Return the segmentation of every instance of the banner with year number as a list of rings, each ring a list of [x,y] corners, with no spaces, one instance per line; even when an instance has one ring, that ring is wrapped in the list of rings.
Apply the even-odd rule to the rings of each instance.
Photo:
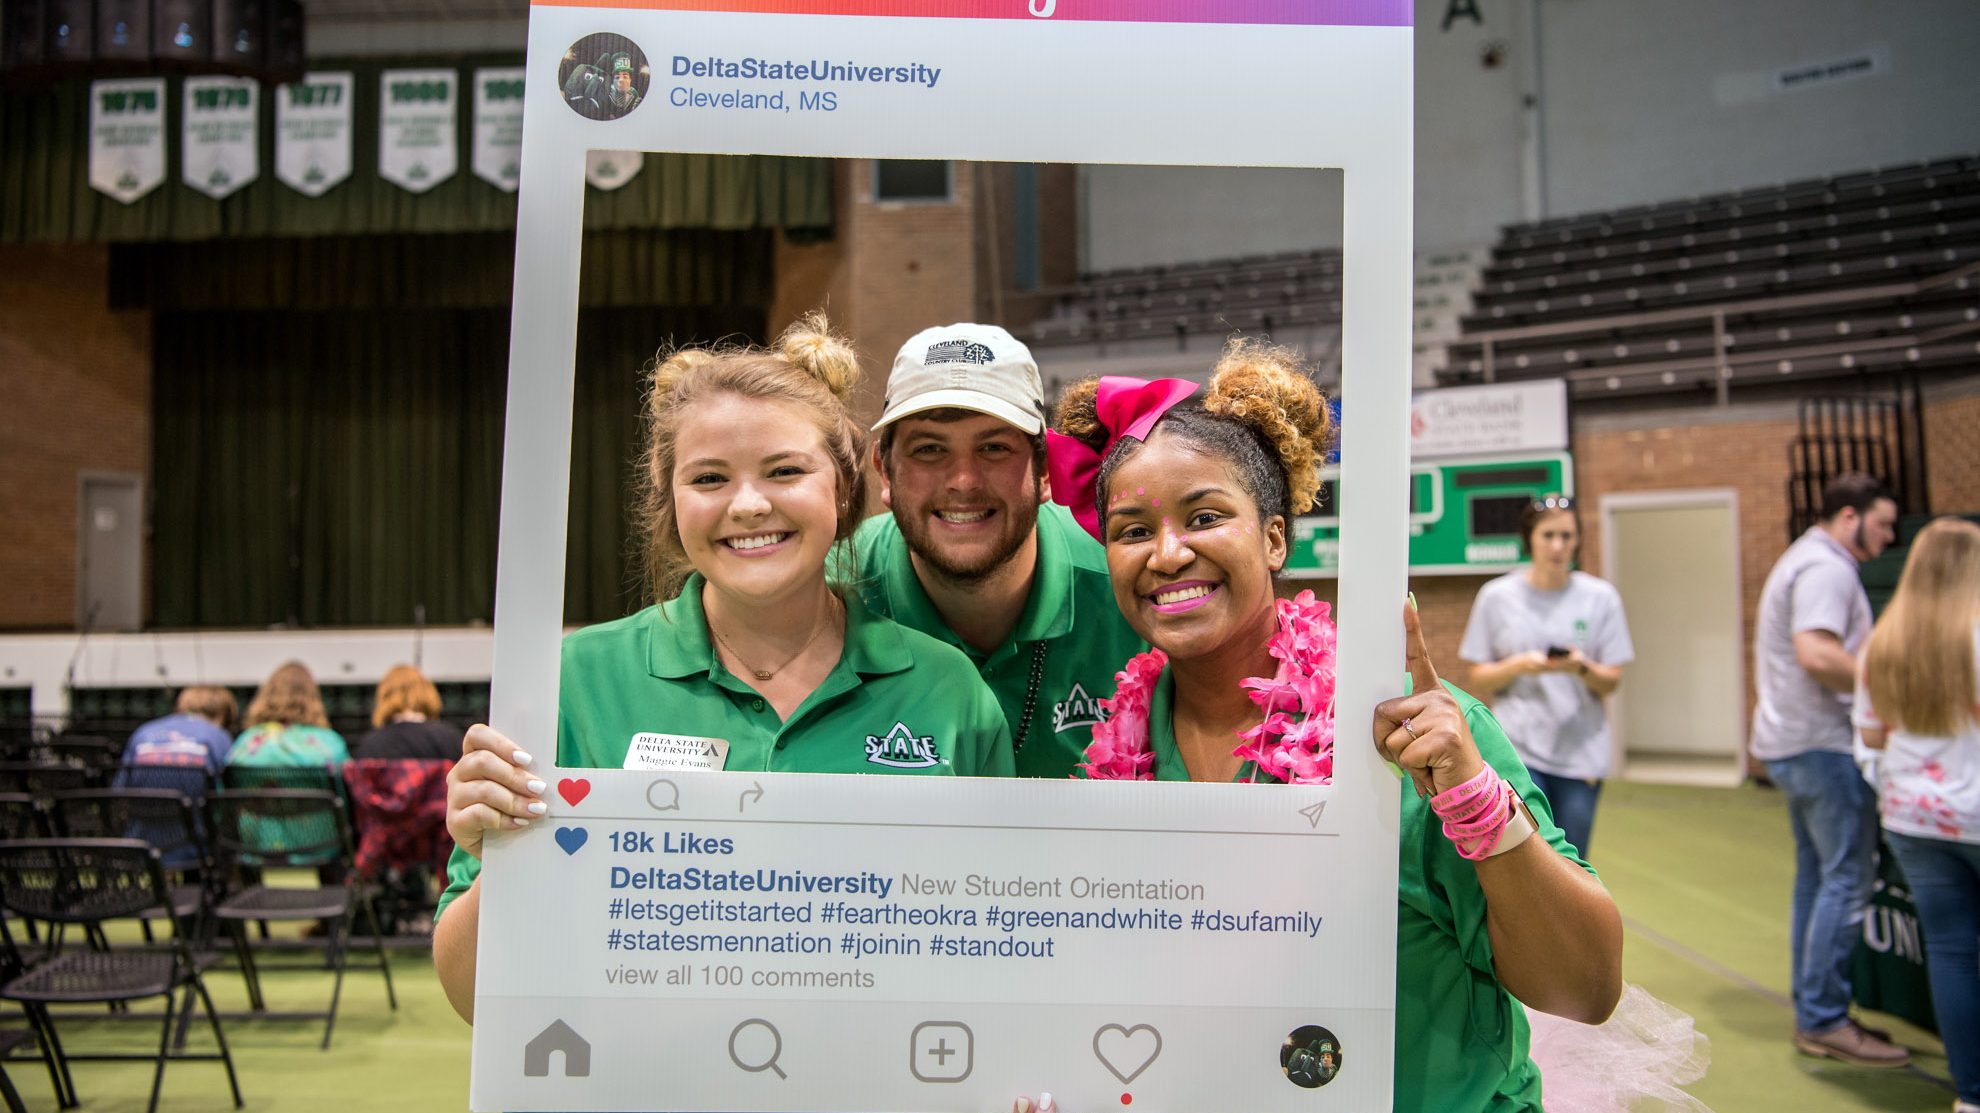
[[[355,77],[350,71],[306,73],[302,81],[279,86],[275,94],[275,168],[278,179],[305,196],[319,197],[351,176]]]
[[[452,69],[398,69],[382,71],[380,82],[379,170],[382,178],[411,192],[422,193],[454,176],[458,168],[457,72]]]

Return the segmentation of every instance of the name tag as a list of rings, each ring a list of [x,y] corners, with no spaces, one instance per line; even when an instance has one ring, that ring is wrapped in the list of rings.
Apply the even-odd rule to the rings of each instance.
[[[725,739],[650,732],[641,732],[633,736],[622,767],[628,770],[659,771],[722,771],[725,767],[730,743]]]

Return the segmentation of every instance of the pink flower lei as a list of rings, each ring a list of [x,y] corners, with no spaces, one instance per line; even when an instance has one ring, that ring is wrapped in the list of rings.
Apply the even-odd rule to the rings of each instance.
[[[1336,651],[1336,630],[1328,603],[1317,601],[1310,590],[1277,602],[1278,629],[1268,646],[1271,657],[1280,662],[1274,678],[1250,677],[1241,683],[1265,716],[1259,725],[1241,733],[1234,755],[1253,763],[1263,777],[1284,783],[1326,784],[1331,782]],[[1168,660],[1160,650],[1150,650],[1132,658],[1118,675],[1115,696],[1098,702],[1108,713],[1106,721],[1095,727],[1082,769],[1090,779],[1154,779],[1155,771],[1149,724],[1150,701],[1157,681]]]

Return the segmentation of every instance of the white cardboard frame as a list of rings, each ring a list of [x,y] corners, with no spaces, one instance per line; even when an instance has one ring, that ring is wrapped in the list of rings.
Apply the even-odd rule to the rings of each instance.
[[[1398,692],[1403,660],[1399,618],[1405,595],[1412,270],[1413,46],[1407,0],[1169,1],[1147,5],[1175,21],[1157,23],[1121,4],[1086,0],[1086,19],[1066,0],[1028,0],[987,0],[874,0],[885,16],[664,10],[665,3],[705,7],[723,0],[608,0],[596,7],[538,1],[531,14],[493,657],[491,723],[548,760],[556,730],[585,152],[603,148],[664,152],[1027,162],[1310,167],[1344,170],[1344,394],[1356,418],[1344,431],[1336,768],[1326,818],[1382,847],[1351,880],[1387,911],[1371,914],[1367,938],[1393,940],[1397,784],[1366,740],[1374,703]],[[674,57],[792,57],[940,67],[938,84],[808,85],[839,90],[837,112],[696,111],[667,103]],[[654,73],[644,104],[617,121],[584,120],[563,102],[555,67],[571,42],[603,30],[640,42]],[[1147,784],[1140,812],[1217,810],[1240,819],[1267,806],[1258,791]],[[1077,786],[1026,782],[963,782],[1000,801],[1078,813]],[[523,847],[540,830],[491,842],[482,893],[486,909],[507,860],[523,870]],[[740,1094],[710,1108],[860,1108],[858,1098],[758,1098]],[[1348,972],[1393,995],[1394,949],[1372,945]],[[1320,1091],[1292,1091],[1269,1106],[1334,1109],[1354,1088],[1332,1085]],[[1363,1047],[1359,1075],[1373,1077],[1385,1102],[1394,1046]],[[491,918],[483,916],[479,989],[485,998],[505,974],[491,959]],[[824,0],[743,0],[730,6],[838,8]],[[982,1108],[979,1095],[952,1089],[951,1108]],[[1359,25],[1315,25],[1320,9]],[[796,83],[727,83],[765,93]],[[1204,1108],[1156,1099],[1141,1109]]]

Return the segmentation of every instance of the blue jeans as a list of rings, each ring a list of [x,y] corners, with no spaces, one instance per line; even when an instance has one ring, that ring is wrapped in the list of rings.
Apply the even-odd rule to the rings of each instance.
[[[1556,823],[1584,860],[1589,859],[1589,848],[1595,811],[1603,782],[1554,775],[1529,768],[1530,777],[1547,797]]]
[[[1772,781],[1785,795],[1796,848],[1796,869],[1791,918],[1792,992],[1797,1029],[1813,1033],[1827,1032],[1847,1022],[1851,996],[1849,967],[1874,879],[1874,858],[1879,835],[1875,791],[1864,781],[1849,753],[1816,751],[1766,763]]]
[[[1920,919],[1935,1014],[1960,1100],[1980,1104],[1980,845],[1886,832],[1886,838],[1903,871]]]

